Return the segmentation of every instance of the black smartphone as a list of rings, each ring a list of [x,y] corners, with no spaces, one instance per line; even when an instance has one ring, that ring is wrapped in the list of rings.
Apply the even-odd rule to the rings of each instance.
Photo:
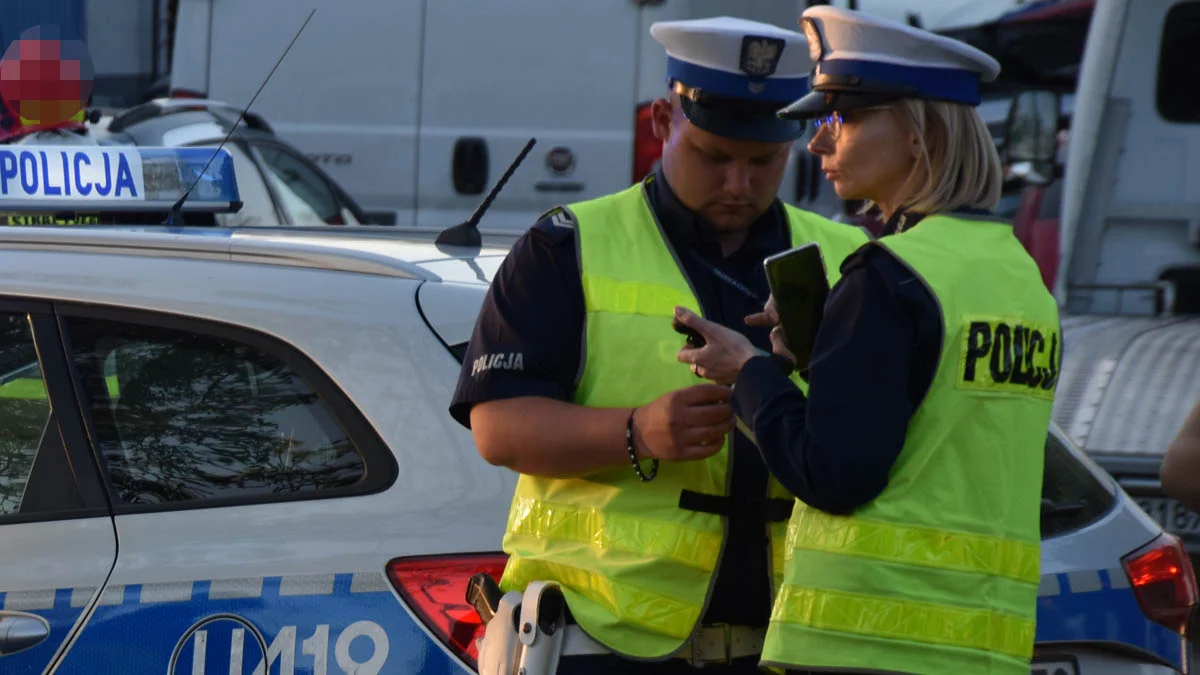
[[[774,299],[787,347],[797,359],[797,370],[802,374],[806,374],[817,330],[823,317],[824,305],[829,292],[828,278],[819,245],[814,242],[770,256],[763,262],[769,286]]]
[[[706,342],[702,335],[695,330],[683,324],[677,318],[672,318],[672,326],[675,331],[685,336],[687,345],[692,348],[699,348],[704,346]]]

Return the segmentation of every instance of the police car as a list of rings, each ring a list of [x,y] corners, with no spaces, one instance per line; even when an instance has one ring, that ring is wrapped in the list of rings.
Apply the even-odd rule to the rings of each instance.
[[[334,225],[359,225],[371,222],[358,203],[316,163],[279,137],[264,117],[219,101],[191,99],[156,99],[119,112],[96,113],[83,128],[51,129],[21,135],[5,142],[21,147],[65,145],[102,146],[187,147],[216,145],[228,138],[224,145],[238,173],[243,207],[235,213],[218,213],[206,219],[225,226]],[[0,213],[0,224],[19,225],[48,224],[103,224],[141,222],[143,216],[109,208],[101,212],[73,211],[55,214],[37,213]]]
[[[393,229],[82,226],[0,228],[0,448],[0,673],[208,675],[448,674],[473,671],[479,621],[464,599],[466,579],[481,570],[498,576],[506,560],[499,547],[515,476],[479,459],[469,434],[446,413],[465,341],[506,247],[448,248]],[[1044,542],[1037,633],[1036,675],[1155,675],[1184,672],[1188,658],[1182,633],[1196,602],[1195,578],[1181,547],[1054,427],[1047,440],[1043,508]],[[236,211],[240,197],[233,160],[214,148],[0,148],[0,207],[37,212],[79,207],[164,214],[194,182],[195,188],[179,211],[184,217]]]

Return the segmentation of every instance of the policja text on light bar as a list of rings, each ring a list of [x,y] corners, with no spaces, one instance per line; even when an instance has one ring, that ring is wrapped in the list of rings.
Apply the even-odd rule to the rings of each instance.
[[[182,148],[115,146],[109,147],[32,146],[21,149],[0,148],[0,211],[42,212],[55,210],[118,211],[167,211],[195,181],[195,187],[185,205],[185,211],[235,212],[242,208],[232,158],[228,151],[211,147]],[[211,157],[213,162],[201,177],[201,171]]]

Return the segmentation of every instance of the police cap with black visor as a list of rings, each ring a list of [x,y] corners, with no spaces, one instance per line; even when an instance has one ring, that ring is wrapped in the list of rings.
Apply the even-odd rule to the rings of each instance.
[[[962,42],[917,29],[902,23],[830,6],[816,6],[807,8],[799,22],[807,39],[810,57],[815,64],[812,76],[812,91],[778,110],[779,119],[793,121],[826,118],[832,114],[885,105],[903,99],[938,101],[976,106],[982,102],[981,84],[995,80],[1000,70],[999,63],[987,54]]]
[[[759,142],[783,142],[796,140],[805,132],[803,121],[779,118],[775,111],[808,92],[808,74],[812,65],[806,48],[798,33],[766,24],[730,17],[715,17],[706,19],[659,22],[651,27],[651,36],[664,47],[667,55],[667,78],[672,91],[678,95],[683,113],[693,125],[711,134],[736,140]]]

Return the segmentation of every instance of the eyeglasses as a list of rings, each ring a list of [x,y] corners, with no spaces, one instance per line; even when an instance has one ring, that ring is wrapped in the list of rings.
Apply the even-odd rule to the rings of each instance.
[[[814,136],[820,133],[821,129],[828,127],[832,137],[836,141],[839,137],[842,129],[843,119],[841,113],[835,111],[826,116],[813,119]]]
[[[823,117],[818,117],[813,120],[814,132],[814,136],[819,133],[822,128],[828,127],[830,131],[832,139],[837,140],[840,136],[845,118],[842,112],[834,111],[832,113]],[[888,109],[890,106],[884,105],[850,109],[847,113],[851,115],[857,115],[861,113]]]

